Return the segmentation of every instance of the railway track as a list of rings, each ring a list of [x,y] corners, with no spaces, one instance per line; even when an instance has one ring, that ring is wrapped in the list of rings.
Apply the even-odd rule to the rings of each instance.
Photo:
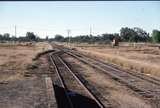
[[[60,50],[61,50],[65,51],[63,52],[78,60],[81,62],[85,63],[85,64],[90,66],[98,70],[99,70],[105,74],[109,76],[113,79],[127,86],[127,87],[132,89],[136,93],[140,95],[146,99],[151,101],[152,106],[155,108],[160,108],[160,80],[153,77],[148,76],[144,74],[140,73],[126,71],[122,69],[120,69],[116,66],[111,64],[104,63],[103,61],[98,60],[94,58],[89,57],[76,51],[71,50],[67,48],[61,47],[57,48]]]
[[[78,53],[72,52],[74,51],[68,51],[70,52],[65,52],[69,55],[90,66],[95,68],[99,70],[104,72],[106,74],[110,76],[115,80],[120,82],[124,84],[133,90],[137,93],[146,98],[152,101],[153,105],[155,108],[159,108],[160,106],[160,81],[153,78],[147,77],[148,76],[143,76],[139,74],[135,75],[134,73],[126,72],[118,69],[110,65],[104,63],[97,60],[92,59]]]
[[[94,94],[90,91],[76,75],[72,71],[68,66],[61,58],[58,54],[53,54],[55,55],[50,55],[50,59],[52,63],[53,66],[55,67],[57,79],[57,82],[54,83],[54,89],[59,91],[61,90],[61,91],[58,96],[58,94],[56,92],[57,97],[61,97],[59,95],[62,95],[62,93],[64,98],[57,99],[59,107],[60,108],[105,108],[104,106]],[[63,52],[62,50],[61,54]]]
[[[76,56],[84,58],[88,60],[92,60],[93,62],[93,60],[98,62],[99,63],[106,66],[107,67],[112,69],[113,70],[121,72],[126,72],[136,77],[138,77],[142,79],[155,84],[160,86],[160,79],[155,78],[150,76],[148,76],[142,73],[130,71],[128,71],[121,69],[115,65],[110,63],[110,64],[96,59],[89,57],[74,51],[72,51],[72,54],[76,55]]]

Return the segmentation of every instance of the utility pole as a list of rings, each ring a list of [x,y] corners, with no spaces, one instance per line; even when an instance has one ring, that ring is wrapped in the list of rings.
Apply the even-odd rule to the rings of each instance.
[[[90,42],[92,43],[93,39],[92,38],[92,27],[90,25],[90,40],[91,38]]]
[[[17,29],[15,24],[15,36],[16,38],[17,36],[17,30],[16,29]]]
[[[69,40],[68,44],[69,42],[69,48],[70,46],[70,36],[71,30],[69,28],[67,31]]]
[[[90,36],[92,36],[92,29],[90,25]]]

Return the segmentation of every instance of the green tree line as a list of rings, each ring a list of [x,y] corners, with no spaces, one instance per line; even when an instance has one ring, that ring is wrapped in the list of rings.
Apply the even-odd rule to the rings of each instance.
[[[106,33],[99,35],[95,36],[91,35],[80,35],[72,37],[65,37],[61,35],[57,34],[54,38],[48,38],[48,36],[46,36],[46,39],[43,39],[39,37],[32,32],[28,32],[27,31],[26,36],[20,36],[18,37],[12,36],[11,37],[9,33],[1,34],[0,35],[0,42],[9,41],[18,41],[23,42],[34,41],[38,42],[39,41],[50,41],[67,42],[76,42],[83,43],[81,42],[92,43],[109,43],[115,38],[119,39],[119,41],[126,42],[147,42],[160,43],[160,31],[158,30],[153,30],[151,34],[147,33],[146,31],[141,28],[137,27],[131,28],[127,27],[123,27],[120,29],[120,33]]]
[[[6,33],[2,35],[1,33],[0,35],[0,42],[11,41],[16,41],[23,42],[36,41],[41,41],[45,40],[40,38],[32,32],[28,32],[27,31],[26,36],[20,36],[18,37],[12,36],[11,37],[9,33]]]
[[[89,35],[81,35],[73,37],[65,37],[61,35],[58,34],[54,36],[56,37],[50,40],[52,40],[60,42],[69,42],[70,39],[70,42],[79,42],[96,43],[107,43],[111,42],[114,38],[118,38],[120,40],[118,41],[127,42],[149,42],[160,43],[160,31],[158,30],[153,30],[151,34],[151,35],[141,28],[137,27],[131,28],[127,27],[123,27],[120,29],[120,33],[114,33],[108,34],[110,33],[106,33],[99,35],[95,36]]]

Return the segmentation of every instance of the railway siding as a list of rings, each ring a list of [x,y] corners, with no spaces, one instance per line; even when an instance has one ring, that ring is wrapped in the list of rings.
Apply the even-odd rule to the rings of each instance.
[[[66,95],[68,102],[69,104],[70,102],[70,107],[73,108],[89,107],[96,108],[104,108],[104,106],[97,100],[98,99],[94,97],[94,96],[83,84],[72,72],[69,68],[57,54],[55,54],[51,56],[52,61],[56,68],[56,70],[58,74],[59,78],[63,84],[63,86],[59,87],[65,92],[64,94]],[[55,91],[55,93],[58,85],[54,85],[57,87],[54,87]],[[57,100],[57,104],[59,101],[61,100]]]
[[[66,52],[70,55],[74,57],[82,62],[83,62],[93,67],[98,69],[111,76],[113,79],[118,81],[124,84],[138,93],[144,97],[151,100],[154,103],[155,107],[159,107],[160,105],[160,88],[159,84],[151,82],[152,81],[149,81],[137,76],[132,75],[134,74],[126,73],[128,72],[118,70],[110,66],[94,60],[79,54],[78,55],[73,52]]]
[[[118,68],[115,66],[111,64],[104,63],[103,61],[97,60],[94,58],[89,57],[83,54],[83,56],[80,52],[71,50],[67,48],[62,47],[62,46],[60,47],[57,45],[54,46],[63,52],[63,53],[60,54],[67,54],[80,61],[81,62],[102,72],[107,76],[109,76],[114,80],[124,85],[132,90],[139,95],[143,97],[143,99],[146,99],[150,101],[154,107],[155,108],[159,108],[160,106],[160,82],[159,80],[152,77],[151,77],[138,73],[127,72],[123,70]],[[79,79],[83,79],[84,82],[82,83],[85,83],[84,79],[82,78]]]

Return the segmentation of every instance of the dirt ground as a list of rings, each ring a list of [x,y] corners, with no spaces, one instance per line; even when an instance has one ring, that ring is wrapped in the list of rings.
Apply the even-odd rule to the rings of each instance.
[[[153,76],[159,78],[160,76],[160,71],[159,73],[160,67],[160,49],[157,47],[139,46],[134,47],[132,46],[122,46],[114,48],[111,47],[107,45],[97,45],[79,44],[73,44],[69,46],[72,48],[74,48],[82,52],[91,56],[96,57],[106,62],[109,62],[117,65],[125,69],[129,69],[134,71],[144,73],[147,75]],[[68,44],[62,44],[66,46]]]
[[[0,108],[49,108],[50,105],[48,95],[46,81],[47,76],[42,74],[29,74],[31,75],[25,74],[29,72],[34,73],[38,72],[43,73],[44,73],[49,71],[47,66],[48,66],[46,57],[42,57],[35,61],[31,60],[40,52],[50,49],[52,49],[50,45],[47,43],[37,43],[34,45],[29,45],[25,44],[0,44]]]
[[[34,45],[20,44],[8,44],[4,43],[3,45],[1,42],[0,47],[0,82],[12,81],[15,80],[23,78],[23,74],[26,72],[28,67],[33,63],[32,59],[40,52],[50,49],[51,49],[51,46],[49,44],[45,43],[38,43]]]

